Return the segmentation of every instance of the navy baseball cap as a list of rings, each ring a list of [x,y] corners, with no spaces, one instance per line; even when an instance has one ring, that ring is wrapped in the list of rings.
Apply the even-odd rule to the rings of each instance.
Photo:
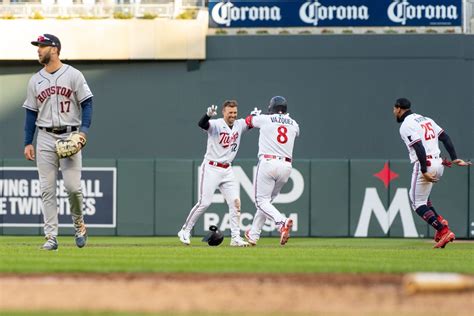
[[[401,98],[397,99],[394,106],[399,108],[406,109],[410,109],[411,105],[411,103],[408,99],[404,98]]]
[[[40,45],[58,47],[60,50],[61,48],[61,44],[59,39],[55,36],[51,34],[45,34],[38,36],[38,37],[36,41],[32,41],[31,44],[35,46],[39,46]]]

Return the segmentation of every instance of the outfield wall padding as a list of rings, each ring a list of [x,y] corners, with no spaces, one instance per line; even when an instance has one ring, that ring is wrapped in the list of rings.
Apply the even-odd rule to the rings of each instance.
[[[406,160],[341,160],[296,160],[293,164],[294,171],[274,203],[277,208],[295,220],[293,236],[342,237],[433,237],[433,230],[411,210],[408,194],[410,187],[412,165]],[[183,224],[191,208],[198,200],[198,183],[201,160],[123,159],[84,160],[84,167],[116,167],[116,226],[105,228],[89,227],[90,235],[168,236],[176,234]],[[454,167],[447,168],[440,182],[434,186],[431,198],[436,210],[449,220],[450,226],[459,238],[473,238],[474,200],[473,168]],[[257,163],[256,159],[236,160],[233,167],[240,188],[241,210],[241,231],[250,228],[255,213],[253,180]],[[220,192],[216,190],[213,203],[196,224],[193,234],[201,236],[205,234],[209,225],[216,224],[228,236],[230,232],[228,208]],[[40,235],[42,227],[0,227],[0,233],[4,235]],[[34,167],[32,163],[22,160],[5,160],[0,160],[0,167]],[[279,235],[271,222],[263,228],[262,237]],[[72,229],[63,226],[60,230],[60,235],[72,235]],[[34,220],[41,224],[41,215]]]

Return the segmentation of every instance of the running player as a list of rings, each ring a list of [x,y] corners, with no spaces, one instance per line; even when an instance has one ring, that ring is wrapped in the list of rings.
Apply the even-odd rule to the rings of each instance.
[[[430,194],[434,183],[438,182],[444,171],[444,165],[450,165],[451,162],[443,162],[440,156],[440,150],[438,145],[438,141],[442,142],[449,154],[453,163],[459,166],[468,166],[470,163],[457,158],[456,152],[450,138],[444,130],[430,118],[411,112],[411,102],[405,98],[399,98],[392,109],[397,122],[401,123],[400,130],[400,136],[405,143],[409,152],[410,161],[414,164],[411,182],[411,186],[409,194],[413,209],[419,216],[436,230],[434,248],[444,248],[447,243],[454,241],[456,235],[449,229],[447,220],[437,213],[430,200]]]
[[[250,230],[245,233],[246,238],[251,245],[256,245],[257,241],[259,240],[262,228],[267,218],[275,222],[280,232],[280,244],[285,246],[290,236],[290,232],[293,225],[293,221],[282,214],[271,203],[279,193],[284,185],[288,180],[292,170],[293,150],[295,138],[299,136],[299,126],[297,122],[288,115],[287,110],[287,102],[285,98],[280,96],[275,96],[270,101],[268,109],[269,115],[263,115],[247,116],[246,122],[250,128],[255,127],[260,129],[258,154],[259,160],[255,177],[255,203],[257,210]]]

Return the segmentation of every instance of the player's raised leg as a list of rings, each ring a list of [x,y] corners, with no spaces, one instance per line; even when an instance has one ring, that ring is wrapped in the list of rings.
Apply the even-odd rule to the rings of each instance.
[[[292,169],[291,163],[283,162],[277,162],[281,164],[280,171],[276,178],[275,186],[273,190],[272,194],[271,203],[277,197],[283,187],[287,182],[290,176]],[[284,224],[279,227],[280,237],[280,244],[282,245],[286,244],[290,236],[290,233],[293,226],[293,220],[286,217]]]
[[[442,215],[438,214],[434,207],[430,198],[428,198],[427,205],[429,209],[433,211],[438,221],[445,226],[448,226],[450,224],[448,222]],[[436,231],[434,235],[434,241],[438,243],[441,238],[441,236],[440,231]]]
[[[275,222],[276,225],[281,225],[285,222],[285,217],[271,204],[272,194],[276,182],[272,174],[275,170],[275,168],[271,162],[265,161],[260,161],[257,168],[255,179],[255,202],[257,209],[261,210],[268,218]]]
[[[433,185],[433,183],[425,180],[419,169],[419,163],[415,163],[412,175],[412,184],[409,193],[410,200],[412,201],[412,207],[419,216],[436,230],[436,236],[438,240],[434,247],[437,248],[444,248],[447,243],[454,241],[455,237],[454,233],[443,222],[438,220],[438,214],[428,207],[428,198],[430,195]],[[431,162],[431,166],[428,168],[428,172],[436,175],[440,178],[443,173],[443,167],[440,162],[435,160]]]
[[[291,165],[274,160],[268,161],[264,160],[259,162],[256,173],[255,190],[256,194],[255,198],[255,202],[257,209],[261,210],[267,217],[274,221],[280,232],[280,244],[283,245],[288,241],[289,235],[293,224],[292,220],[287,218],[276,209],[271,203],[274,197],[273,195],[279,193],[281,189],[288,179],[291,172]],[[260,227],[255,227],[254,232],[258,231]]]
[[[253,220],[251,229],[246,232],[246,237],[250,244],[255,245],[260,238],[261,231],[266,221],[266,217],[264,212],[257,209]],[[277,197],[281,190],[288,180],[292,170],[291,165],[283,165],[280,169],[282,172],[275,176],[275,180],[272,192],[271,191],[270,203],[273,203],[273,200]],[[279,230],[282,227],[278,227]],[[287,220],[285,218],[285,223]]]

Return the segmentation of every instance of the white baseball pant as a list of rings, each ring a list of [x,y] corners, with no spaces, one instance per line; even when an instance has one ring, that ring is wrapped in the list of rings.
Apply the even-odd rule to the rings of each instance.
[[[277,226],[283,225],[287,219],[284,215],[280,213],[276,207],[272,205],[272,202],[279,193],[288,180],[292,170],[292,166],[290,162],[278,159],[271,159],[261,158],[258,164],[254,182],[256,211],[249,234],[249,237],[256,242],[260,237],[261,232],[267,218],[275,222]]]
[[[415,210],[419,207],[423,205],[427,205],[428,200],[433,186],[433,183],[425,180],[420,170],[420,165],[418,161],[414,163],[411,182],[411,187],[409,192],[409,196],[412,203],[413,210]],[[435,158],[427,160],[429,165],[427,167],[427,172],[434,174],[438,179],[442,177],[444,171],[444,167],[442,164],[442,159],[436,156]]]
[[[185,232],[190,232],[195,225],[200,216],[211,206],[213,194],[218,187],[225,199],[229,208],[231,231],[232,238],[240,236],[240,203],[238,183],[235,178],[232,167],[224,168],[213,165],[210,164],[208,160],[204,160],[201,166],[201,174],[199,196],[198,201],[191,210],[182,228]]]

